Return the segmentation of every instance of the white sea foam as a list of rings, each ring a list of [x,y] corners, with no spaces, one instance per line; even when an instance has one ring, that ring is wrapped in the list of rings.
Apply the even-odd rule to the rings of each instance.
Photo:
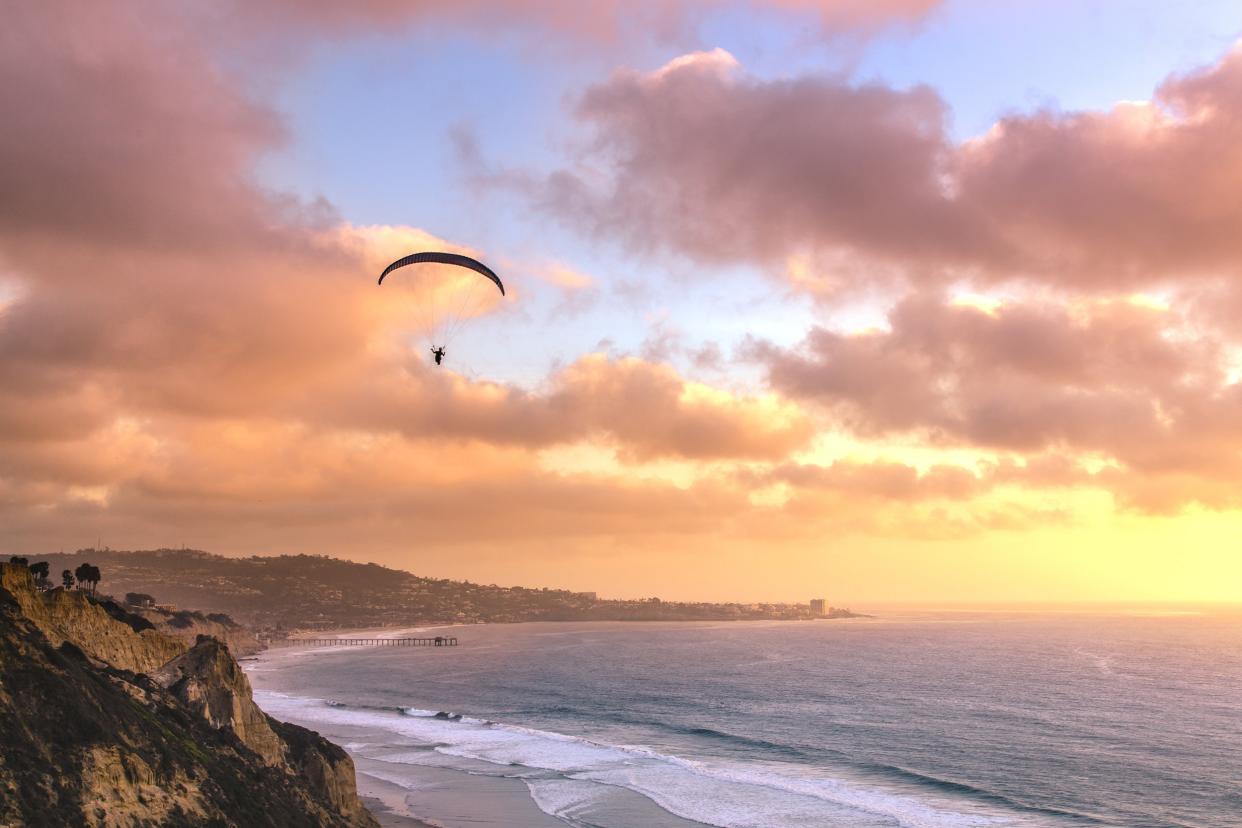
[[[598,784],[587,781],[561,778],[562,779],[531,779],[526,781],[533,800],[542,811],[565,821],[573,825],[586,824],[590,814],[609,791]]]
[[[571,822],[596,801],[592,796],[607,796],[608,786],[622,787],[646,796],[671,813],[711,825],[744,828],[796,828],[843,824],[855,828],[974,828],[1050,824],[1034,816],[1000,812],[961,798],[919,796],[828,775],[824,771],[791,764],[700,761],[670,755],[640,746],[610,745],[562,734],[468,718],[454,721],[436,717],[435,712],[411,707],[400,712],[333,706],[323,701],[261,691],[255,695],[261,706],[274,716],[303,722],[381,729],[430,746],[435,750],[388,752],[370,757],[392,763],[443,766],[449,757],[497,766],[497,774],[526,776],[521,769],[559,772],[561,778],[527,778],[533,798],[543,811]]]

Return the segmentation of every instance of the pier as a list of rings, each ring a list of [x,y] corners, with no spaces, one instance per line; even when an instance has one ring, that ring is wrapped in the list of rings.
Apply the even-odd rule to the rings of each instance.
[[[319,646],[394,646],[398,647],[417,646],[457,646],[458,642],[457,637],[438,636],[434,637],[388,638],[324,638],[290,639],[289,644]]]

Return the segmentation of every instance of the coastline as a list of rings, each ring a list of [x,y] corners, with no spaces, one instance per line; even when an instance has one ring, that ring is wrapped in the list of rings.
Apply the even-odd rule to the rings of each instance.
[[[274,717],[316,730],[353,755],[357,789],[381,824],[419,828],[557,828],[585,824],[611,828],[681,828],[741,824],[764,828],[814,826],[958,828],[1064,828],[1094,811],[1088,798],[1126,790],[1123,775],[1071,799],[1061,795],[1055,770],[1022,770],[1016,799],[1008,775],[996,769],[1000,738],[1062,757],[1057,731],[1027,733],[1028,718],[1062,714],[1083,740],[1098,733],[1099,723],[1063,705],[1032,704],[1014,711],[961,707],[953,698],[929,692],[918,676],[890,668],[893,654],[939,677],[940,686],[958,686],[963,664],[978,668],[987,686],[1011,688],[1014,672],[1037,685],[1047,664],[1075,677],[1074,698],[1086,698],[1141,671],[1140,653],[1125,649],[1133,634],[1165,631],[1169,648],[1182,643],[1183,625],[1122,618],[1104,632],[1056,617],[1028,622],[1001,615],[990,627],[950,616],[875,624],[664,624],[655,627],[625,623],[483,625],[464,632],[466,646],[443,651],[328,646],[283,648],[254,663],[257,702]],[[973,749],[944,756],[939,749],[950,737]],[[995,637],[1007,645],[992,652],[976,646]],[[905,715],[930,704],[931,718]],[[945,737],[947,725],[960,725],[961,736]],[[815,717],[826,708],[835,711],[831,722]],[[1113,811],[1129,814],[1119,798]]]
[[[471,828],[488,825],[510,828],[558,828],[583,822],[614,828],[702,828],[742,819],[753,825],[818,824],[878,828],[889,818],[914,818],[931,828],[993,824],[993,819],[974,819],[969,803],[961,810],[934,790],[918,795],[843,777],[832,771],[806,776],[798,766],[713,753],[713,745],[666,744],[649,732],[565,729],[515,721],[502,706],[494,712],[459,700],[453,686],[493,657],[499,641],[512,642],[515,634],[535,648],[527,654],[560,652],[563,635],[629,634],[630,623],[572,626],[550,623],[529,626],[493,625],[472,647],[452,655],[449,666],[437,657],[413,674],[408,667],[385,674],[393,659],[369,648],[287,647],[253,661],[258,701],[272,715],[313,729],[349,752],[354,759],[357,790],[382,825],[418,828]],[[451,682],[419,700],[422,689],[399,676],[435,674],[437,670]],[[669,623],[666,628],[715,634],[720,625]],[[637,652],[649,652],[646,629],[632,640]],[[432,654],[411,651],[398,659],[411,665]],[[322,669],[303,657],[319,653],[330,658]],[[471,710],[463,719],[434,711]],[[540,671],[515,688],[544,680]],[[346,649],[358,651],[358,660],[342,655]],[[366,632],[392,636],[393,628]],[[337,631],[343,638],[361,633]],[[760,621],[755,630],[770,629]]]
[[[488,824],[508,828],[563,828],[568,822],[556,814],[567,810],[579,818],[586,807],[599,824],[615,828],[642,825],[646,828],[701,828],[722,824],[718,818],[678,814],[656,793],[664,783],[648,775],[648,784],[577,782],[560,779],[559,759],[550,754],[550,766],[537,760],[519,774],[497,770],[526,764],[526,760],[458,754],[447,763],[408,762],[409,753],[430,750],[452,732],[410,734],[409,722],[431,723],[459,709],[442,700],[430,709],[339,704],[335,694],[309,693],[251,675],[258,701],[272,716],[310,728],[349,752],[354,761],[357,793],[381,825],[396,828],[472,828]],[[519,724],[467,718],[461,727],[486,729],[488,735],[501,734],[501,741],[533,739],[535,751],[584,751],[583,763],[658,764],[657,775],[679,770],[681,759],[620,742],[601,741],[551,730],[531,729]],[[549,628],[535,634],[562,636],[575,622],[534,622],[530,624],[466,624],[338,629],[325,636],[325,631],[301,631],[303,638],[395,637],[439,630]],[[288,638],[282,646],[270,648],[244,665],[249,674],[278,673],[311,655],[340,656],[345,652],[373,653],[375,648],[302,644],[299,638]],[[588,627],[641,627],[717,629],[723,624],[731,628],[735,622],[620,622],[583,622]],[[751,786],[749,779],[711,781],[728,789]],[[759,628],[792,623],[777,620],[749,622]],[[548,790],[550,782],[569,788]],[[579,783],[591,787],[591,792],[575,788]],[[315,709],[326,701],[330,712]],[[722,800],[739,796],[720,792]],[[813,620],[795,626],[818,626]],[[481,640],[483,651],[492,646]],[[379,723],[376,719],[399,716]]]
[[[405,813],[399,813],[388,798],[372,795],[375,791],[374,787],[369,784],[372,780],[362,774],[358,774],[358,794],[359,798],[379,823],[382,828],[441,828],[441,827]]]
[[[383,828],[466,828],[478,825],[504,826],[504,828],[565,828],[566,822],[542,809],[523,776],[495,775],[496,763],[477,761],[474,767],[395,765],[382,758],[369,758],[358,751],[359,741],[366,738],[349,724],[300,717],[296,709],[285,709],[285,702],[308,698],[262,687],[263,678],[257,678],[256,700],[271,716],[307,727],[350,753],[355,768],[355,786],[359,797]],[[610,789],[616,801],[610,806],[613,818],[620,816],[621,825],[646,825],[648,828],[705,828],[706,824],[667,813],[658,804],[631,790]],[[297,646],[297,639],[289,639],[287,646],[273,647],[250,659],[243,665],[253,685],[257,676],[262,676],[270,668],[279,670],[278,663],[285,658],[298,659],[315,654],[341,654],[344,650],[366,651],[369,648],[336,646]],[[434,627],[335,630],[330,637],[380,636],[485,625],[439,625]],[[400,736],[385,748],[409,750],[414,746]],[[576,741],[560,734],[543,734],[559,740]],[[278,704],[265,705],[263,697]]]
[[[339,629],[330,631],[300,630],[276,644],[270,644],[263,650],[238,661],[254,684],[254,672],[262,672],[264,663],[284,657],[321,653],[339,653],[345,646],[308,645],[303,642],[314,638],[395,637],[451,628],[463,625],[433,625],[412,627],[379,627]],[[405,803],[406,791],[398,785],[364,772],[361,767],[363,759],[335,740],[329,740],[351,753],[355,763],[355,784],[359,798],[383,828],[444,828],[439,824],[428,820],[412,812]]]
[[[423,768],[417,785],[420,797],[429,798],[435,803],[437,813],[456,812],[458,802],[469,802],[473,815],[466,820],[470,824],[494,825],[506,828],[563,828],[564,822],[541,811],[532,798],[525,783],[517,779],[495,779],[441,768]],[[360,799],[383,828],[456,828],[458,821],[441,822],[411,808],[408,802],[413,790],[383,778],[384,764],[358,754],[343,735],[320,733],[323,737],[349,752],[354,761],[356,790]],[[330,634],[320,631],[303,631],[303,638],[291,638],[248,659],[242,665],[254,685],[255,674],[264,672],[266,664],[285,659],[369,649],[354,646],[306,645],[299,642],[311,638],[392,637],[465,627],[478,627],[484,624],[453,624],[410,627],[377,627],[333,630]],[[302,725],[318,732],[324,729],[323,722],[298,721],[284,712],[276,712],[276,717]]]

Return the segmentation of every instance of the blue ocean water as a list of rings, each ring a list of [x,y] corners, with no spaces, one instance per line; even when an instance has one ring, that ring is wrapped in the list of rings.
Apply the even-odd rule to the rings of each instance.
[[[573,826],[667,825],[964,828],[968,826],[1128,826],[1132,828],[1235,828],[1242,825],[1242,617],[1227,614],[1093,613],[1034,614],[958,613],[815,622],[518,624],[456,628],[459,648],[276,650],[250,667],[258,700],[272,714],[305,724],[347,744],[366,771],[417,792],[427,770],[520,780],[546,818]],[[461,719],[435,718],[438,710],[461,714]]]

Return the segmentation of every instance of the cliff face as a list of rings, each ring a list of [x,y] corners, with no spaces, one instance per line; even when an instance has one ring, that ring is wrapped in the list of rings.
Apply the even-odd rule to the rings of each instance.
[[[344,816],[352,825],[373,825],[374,819],[357,796],[355,766],[345,750],[321,737],[315,732],[291,723],[286,723],[267,717],[268,723],[287,747],[287,759],[291,767],[306,779],[331,805],[334,811]]]
[[[253,704],[248,683],[223,643],[205,638],[149,676],[101,662],[97,653],[112,652],[140,661],[151,656],[142,635],[93,604],[104,616],[125,628],[132,641],[124,646],[119,633],[75,601],[64,618],[57,618],[57,598],[47,602],[31,588],[28,574],[0,564],[0,790],[0,826],[330,826],[342,828],[374,828],[375,822],[356,797],[353,763],[343,751],[313,733],[269,719]],[[53,622],[59,642],[42,627]],[[26,613],[28,607],[41,616],[41,623]],[[83,636],[80,640],[63,635],[70,630]]]
[[[245,675],[222,642],[202,635],[192,649],[169,662],[153,674],[152,678],[175,696],[192,711],[207,720],[212,727],[231,731],[243,743],[270,765],[280,764],[286,759],[287,747],[271,728],[266,716],[253,701],[251,688]]]
[[[226,624],[206,617],[196,612],[175,613],[153,608],[130,608],[131,612],[149,621],[157,631],[169,637],[183,642],[187,647],[193,645],[199,636],[207,635],[224,642],[234,657],[241,657],[256,654],[264,648],[252,631],[242,626]]]
[[[150,672],[186,650],[186,644],[150,629],[136,630],[133,623],[138,619],[119,620],[127,615],[117,606],[111,615],[104,606],[91,600],[85,593],[58,588],[47,592],[40,592],[34,589],[30,574],[26,567],[0,563],[0,586],[13,596],[28,619],[34,622],[55,647],[68,640],[88,655],[118,668],[135,672]]]

